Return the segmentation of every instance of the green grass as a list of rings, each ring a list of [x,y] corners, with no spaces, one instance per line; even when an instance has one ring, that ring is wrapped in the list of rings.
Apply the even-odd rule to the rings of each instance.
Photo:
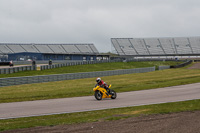
[[[151,67],[155,66],[157,67],[163,65],[176,65],[184,62],[166,61],[165,62],[159,61],[151,61],[147,62],[133,62],[123,63],[125,62],[108,63],[92,64],[84,65],[70,66],[58,68],[46,70],[40,71],[27,71],[15,73],[9,74],[0,74],[0,78],[11,77],[29,76],[40,75],[60,74],[67,73],[87,72],[98,71],[114,70],[121,69],[141,68],[142,67]]]
[[[102,110],[98,111],[92,111],[77,113],[72,113],[66,114],[45,116],[24,118],[11,119],[5,120],[0,120],[0,131],[4,131],[14,129],[26,128],[42,126],[53,126],[58,125],[80,123],[100,121],[106,121],[123,119],[142,115],[161,114],[176,112],[200,110],[200,100],[193,100],[181,102],[169,103],[150,105],[134,107],[123,108]],[[92,89],[95,83],[95,78],[87,78],[89,79],[70,80],[54,82],[35,84],[22,85],[5,87],[0,87],[0,103],[11,102],[32,100],[47,99],[67,97],[71,97],[93,95]],[[189,69],[185,68],[173,69],[151,72],[148,73],[132,74],[113,76],[102,77],[108,84],[112,84],[112,88],[118,92],[131,91],[149,89],[163,87],[193,83],[196,83],[200,81],[200,69]]]
[[[60,98],[71,97],[88,96],[93,95],[92,87],[94,87],[96,78],[86,78],[88,79],[69,80],[53,82],[43,83],[32,84],[20,85],[4,87],[0,87],[0,103],[14,102],[23,101],[38,100],[49,99]],[[121,92],[141,90],[157,88],[164,87],[194,83],[200,82],[200,69],[194,69],[180,68],[178,69],[170,69],[145,73],[132,74],[120,75],[103,77],[101,78],[109,84],[112,84],[112,89],[114,89],[117,93]]]
[[[132,107],[113,109],[111,109],[96,111],[92,111],[77,113],[62,114],[58,115],[42,116],[38,117],[20,118],[14,119],[0,120],[0,131],[4,131],[14,129],[26,128],[42,126],[51,126],[68,124],[83,123],[89,122],[106,121],[123,119],[131,117],[136,117],[141,115],[162,114],[170,113],[174,112],[193,111],[200,110],[200,100],[193,100],[189,101],[179,102],[169,103],[159,104],[142,106]]]

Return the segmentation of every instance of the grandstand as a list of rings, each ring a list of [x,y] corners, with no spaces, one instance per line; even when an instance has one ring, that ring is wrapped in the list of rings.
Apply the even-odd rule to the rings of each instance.
[[[168,37],[164,38],[111,38],[111,42],[115,49],[117,53],[121,56],[133,56],[137,57],[142,56],[199,56],[200,54],[200,37],[175,37],[173,38]]]
[[[43,60],[47,60],[51,59],[56,60],[96,60],[96,59],[99,54],[99,53],[94,44],[24,44],[4,43],[0,43],[0,54],[7,55],[8,55],[8,60],[25,60],[30,59]]]

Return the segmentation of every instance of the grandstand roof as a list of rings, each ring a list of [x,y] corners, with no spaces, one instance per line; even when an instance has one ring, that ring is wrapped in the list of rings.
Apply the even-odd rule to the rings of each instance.
[[[111,38],[111,40],[112,44],[119,55],[137,55],[135,56],[144,55],[199,55],[200,53],[200,37],[167,37],[165,38]]]
[[[13,53],[21,53],[25,52],[34,53],[43,53],[60,54],[97,54],[99,53],[94,44],[31,44],[9,43],[0,43],[0,53],[6,54]]]

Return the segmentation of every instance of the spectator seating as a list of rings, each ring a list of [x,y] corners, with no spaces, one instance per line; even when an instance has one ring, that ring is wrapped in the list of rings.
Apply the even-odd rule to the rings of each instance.
[[[13,51],[11,51],[6,45],[2,45],[1,43],[0,48],[1,52],[4,53],[13,53]]]
[[[200,53],[200,37],[189,37],[189,42],[191,46],[192,50],[194,54],[196,53]]]
[[[49,47],[48,45],[42,44],[36,44],[35,46],[38,50],[40,53],[54,53]]]
[[[134,45],[135,50],[137,51],[138,55],[149,55],[149,52],[145,44],[144,39],[138,38],[134,39],[129,39],[132,45]]]
[[[62,54],[97,54],[99,53],[94,44],[22,44],[4,43],[0,43],[0,53],[6,54],[13,53],[21,53],[25,52],[34,53],[45,53]]]
[[[66,52],[62,46],[63,45],[50,44],[47,46],[55,53],[59,54],[62,53],[60,54],[66,53]]]
[[[15,53],[27,52],[25,50],[25,49],[22,48],[21,45],[9,44],[5,45],[12,51]]]
[[[26,52],[36,53],[40,53],[39,52],[34,45],[30,44],[21,44],[20,46],[24,49],[25,49]]]
[[[165,54],[177,54],[175,48],[173,41],[173,39],[171,38],[159,38],[159,40],[162,45],[162,47],[165,52]]]
[[[189,38],[184,37],[180,37],[182,38],[174,38],[174,44],[176,48],[178,54],[191,54],[192,52],[188,39]]]
[[[112,45],[113,45],[119,55],[176,55],[199,54],[200,52],[200,37],[176,37],[172,38],[168,37],[166,38],[111,38]]]

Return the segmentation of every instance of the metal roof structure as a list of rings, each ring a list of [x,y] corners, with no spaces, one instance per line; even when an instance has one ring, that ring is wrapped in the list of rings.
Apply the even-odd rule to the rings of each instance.
[[[111,40],[112,44],[119,55],[124,56],[141,56],[166,55],[200,55],[200,37],[168,37],[164,38],[111,38]]]
[[[0,53],[6,54],[15,53],[28,53],[26,52],[33,53],[42,53],[59,54],[100,54],[94,45],[95,44],[29,44],[11,43],[0,43]]]

